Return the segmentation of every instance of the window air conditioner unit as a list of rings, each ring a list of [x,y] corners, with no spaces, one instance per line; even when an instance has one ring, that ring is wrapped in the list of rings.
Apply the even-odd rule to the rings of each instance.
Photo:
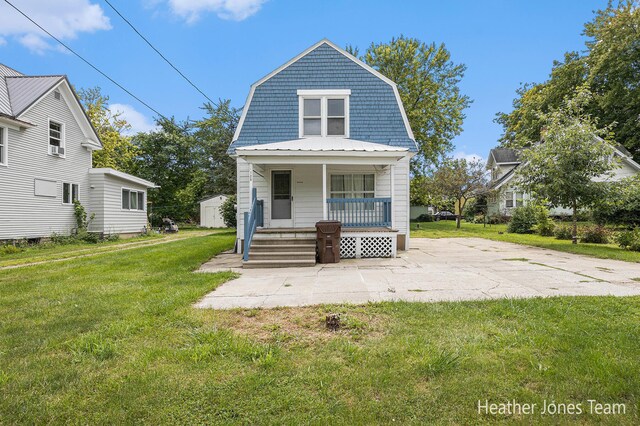
[[[64,148],[58,146],[52,145],[51,148],[51,154],[54,155],[59,156],[64,155]]]

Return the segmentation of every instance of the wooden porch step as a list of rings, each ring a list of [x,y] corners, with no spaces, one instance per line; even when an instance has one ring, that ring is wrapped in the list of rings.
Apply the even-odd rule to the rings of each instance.
[[[259,252],[285,252],[304,253],[311,252],[315,253],[315,246],[316,248],[315,242],[311,244],[258,244],[256,243],[252,244],[250,253]]]
[[[308,245],[312,244],[315,245],[316,239],[314,238],[262,238],[255,235],[252,241],[252,247],[257,244],[258,245],[279,245],[277,246],[286,245]]]
[[[315,251],[308,251],[304,252],[298,251],[251,251],[249,255],[249,260],[306,260],[315,262],[316,255]]]
[[[313,260],[250,260],[243,262],[243,268],[275,268],[298,267],[306,267],[315,266],[315,256]]]

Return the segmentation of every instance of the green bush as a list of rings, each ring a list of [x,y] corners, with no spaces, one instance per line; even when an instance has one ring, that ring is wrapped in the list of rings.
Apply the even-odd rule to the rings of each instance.
[[[424,214],[420,214],[416,219],[416,222],[433,222],[434,220],[433,215],[426,213],[422,213]]]
[[[536,230],[540,236],[554,236],[555,223],[549,216],[549,212],[547,208],[540,205],[536,207]]]
[[[485,215],[483,214],[478,214],[473,217],[472,222],[476,224],[481,224],[485,223]]]
[[[235,195],[228,197],[220,207],[220,211],[222,215],[225,225],[234,229],[237,225],[237,220],[236,209],[237,199]]]
[[[71,244],[77,242],[77,238],[75,236],[59,234],[54,232],[55,233],[52,233],[50,237],[50,241],[54,244],[58,245],[62,245]]]
[[[7,245],[0,246],[0,254],[5,255],[18,253],[23,251],[23,249],[14,245],[10,244],[5,244]]]
[[[572,225],[560,224],[559,225],[555,227],[554,234],[556,239],[563,240],[571,240],[572,238]]]
[[[527,205],[522,207],[518,207],[512,210],[512,214],[511,219],[508,225],[507,232],[512,233],[524,234],[531,233],[533,228],[536,224],[536,208],[532,205]]]
[[[588,226],[581,229],[581,242],[587,243],[604,244],[609,243],[611,232],[610,230],[602,226],[598,225]]]
[[[615,239],[617,244],[621,247],[633,251],[640,251],[640,228],[635,228],[629,231],[625,231],[618,233]]]
[[[487,223],[490,224],[505,224],[509,222],[510,218],[510,217],[505,215],[499,214],[492,214],[487,216]]]

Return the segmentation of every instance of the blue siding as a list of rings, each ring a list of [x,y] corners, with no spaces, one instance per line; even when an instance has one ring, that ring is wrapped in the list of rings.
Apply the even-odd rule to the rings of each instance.
[[[392,87],[327,44],[322,44],[315,49],[257,87],[250,104],[238,139],[230,147],[228,151],[232,152],[238,147],[299,139],[297,89],[350,89],[350,137],[353,139],[408,148],[412,151],[416,150],[415,144],[409,137],[397,102]]]

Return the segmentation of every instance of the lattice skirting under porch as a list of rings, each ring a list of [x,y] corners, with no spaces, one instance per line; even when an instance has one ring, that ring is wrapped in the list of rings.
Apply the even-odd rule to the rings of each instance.
[[[344,259],[355,258],[383,258],[396,257],[397,238],[395,233],[343,233],[341,237],[340,246],[340,257]]]

